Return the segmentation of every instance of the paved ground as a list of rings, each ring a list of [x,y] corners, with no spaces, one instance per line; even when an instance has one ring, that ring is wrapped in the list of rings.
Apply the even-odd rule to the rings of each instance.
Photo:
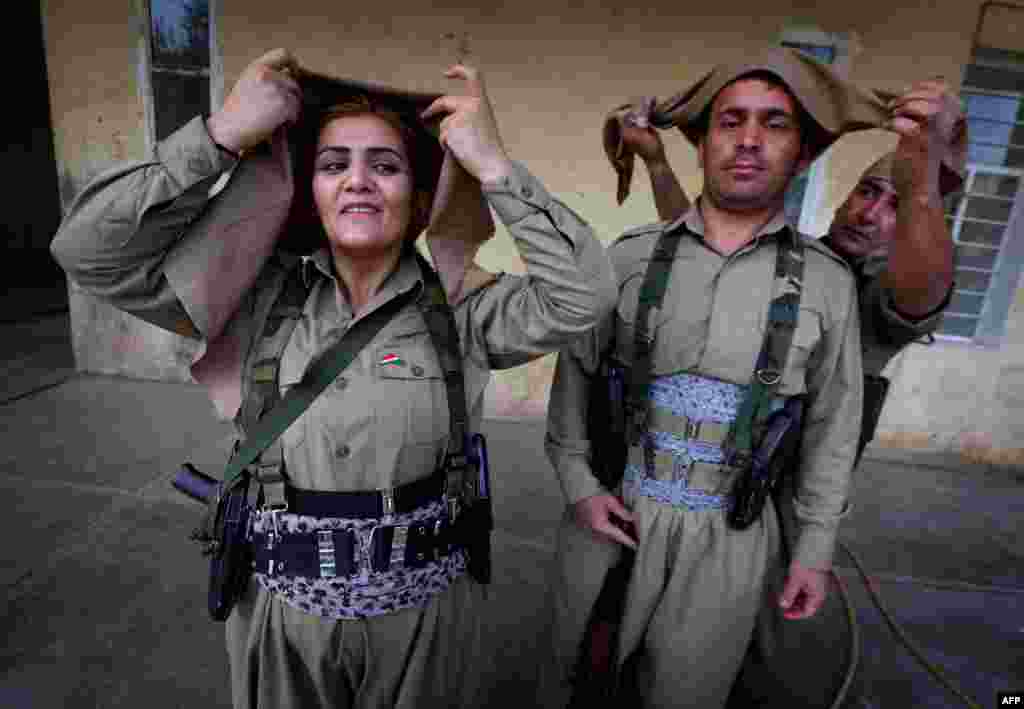
[[[230,706],[221,625],[208,621],[205,610],[205,563],[186,539],[198,509],[171,490],[168,478],[183,459],[213,471],[222,463],[231,431],[215,419],[202,391],[196,387],[95,376],[74,376],[64,314],[26,323],[0,325],[0,462],[0,494],[9,501],[0,520],[0,584],[5,592],[0,627],[0,707],[165,707]],[[925,458],[875,451],[863,463],[856,481],[855,509],[843,527],[842,540],[860,556],[890,609],[931,660],[945,666],[958,685],[985,707],[994,705],[995,691],[1024,686],[1024,471],[960,465],[941,457]],[[500,672],[488,678],[487,706],[531,707],[537,645],[543,622],[544,578],[563,502],[542,450],[542,421],[489,420],[486,425],[493,465],[498,530],[495,536],[495,581],[489,595],[488,633]],[[839,555],[840,573],[851,590],[862,631],[867,705],[878,707],[957,707],[955,698],[933,681],[892,638],[845,557]],[[842,649],[810,647],[806,672],[824,673],[829,663],[817,661]],[[838,623],[844,614],[836,597],[827,611]]]

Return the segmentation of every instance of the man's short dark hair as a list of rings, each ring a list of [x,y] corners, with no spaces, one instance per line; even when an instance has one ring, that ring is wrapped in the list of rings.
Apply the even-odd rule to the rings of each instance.
[[[810,144],[809,138],[812,134],[824,131],[821,127],[807,111],[788,86],[778,75],[770,71],[762,69],[743,74],[725,85],[708,104],[697,119],[695,125],[696,130],[701,137],[706,136],[710,128],[711,111],[714,104],[721,92],[736,82],[746,80],[758,80],[784,91],[791,99],[796,109],[796,115],[802,148]]]

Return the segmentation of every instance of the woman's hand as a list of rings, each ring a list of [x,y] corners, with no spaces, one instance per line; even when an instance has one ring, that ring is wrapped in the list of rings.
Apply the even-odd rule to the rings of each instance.
[[[468,95],[445,95],[433,102],[420,116],[425,120],[441,114],[448,114],[440,123],[440,140],[443,146],[450,150],[464,168],[482,183],[495,182],[511,172],[511,162],[504,149],[479,70],[463,64],[457,64],[446,71],[444,76],[465,80],[468,88]]]
[[[301,107],[301,90],[292,75],[301,71],[297,61],[287,49],[275,49],[255,60],[244,70],[225,101],[224,106],[207,120],[207,127],[213,141],[234,153],[240,153],[268,139],[278,127],[285,123],[293,123],[298,119]]]

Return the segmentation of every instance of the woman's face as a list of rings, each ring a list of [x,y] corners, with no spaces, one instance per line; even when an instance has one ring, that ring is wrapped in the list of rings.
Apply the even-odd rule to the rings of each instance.
[[[317,210],[333,250],[356,255],[371,255],[399,248],[410,224],[413,201],[413,174],[407,150],[400,134],[386,120],[371,114],[336,117],[324,126],[319,135],[313,175],[313,194]]]

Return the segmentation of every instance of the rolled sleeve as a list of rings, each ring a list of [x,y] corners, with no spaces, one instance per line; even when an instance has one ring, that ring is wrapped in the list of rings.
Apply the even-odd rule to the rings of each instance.
[[[617,293],[612,270],[607,254],[587,223],[566,206],[550,195],[544,186],[521,164],[513,163],[513,171],[501,181],[484,184],[484,195],[510,233],[527,270],[526,277],[504,276],[469,299],[469,330],[488,354],[490,369],[500,369],[521,364],[543,354],[560,349],[595,326],[602,317],[614,308]]]
[[[88,293],[162,328],[181,334],[195,335],[195,329],[167,281],[162,267],[165,256],[208,202],[210,189],[218,178],[235,164],[235,160],[217,148],[208,134],[202,117],[196,117],[156,147],[152,160],[128,163],[111,169],[95,177],[74,200],[51,245],[51,253],[75,284]]]
[[[809,366],[808,377],[808,416],[804,431],[802,459],[793,504],[797,527],[794,560],[809,568],[827,569],[831,566],[839,523],[849,512],[849,490],[862,416],[863,378],[859,321],[856,295],[851,278],[846,316],[833,323]]]

